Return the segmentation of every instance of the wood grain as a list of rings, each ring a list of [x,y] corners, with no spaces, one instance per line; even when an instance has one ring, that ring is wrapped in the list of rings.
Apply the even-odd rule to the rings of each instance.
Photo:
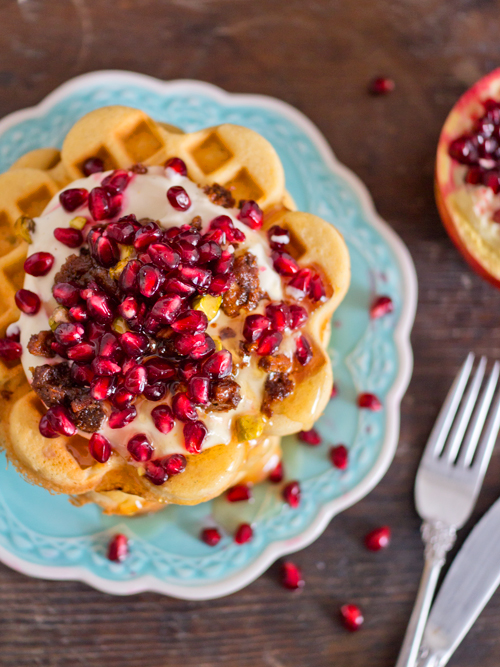
[[[172,667],[303,667],[388,667],[394,664],[413,602],[422,564],[422,549],[412,497],[413,480],[421,451],[454,373],[468,350],[500,358],[500,293],[472,274],[450,243],[440,223],[433,200],[432,181],[434,155],[440,127],[457,96],[477,78],[500,63],[498,27],[499,0],[422,0],[359,0],[350,3],[337,0],[175,0],[27,0],[18,3],[6,0],[0,3],[0,115],[36,103],[67,78],[93,69],[116,68],[138,71],[164,79],[195,78],[212,82],[230,91],[271,94],[296,106],[318,124],[340,159],[365,181],[379,210],[406,242],[416,263],[420,286],[418,311],[412,338],[415,356],[415,373],[402,407],[401,443],[390,471],[371,495],[333,521],[320,539],[294,557],[305,573],[306,588],[296,596],[278,586],[276,566],[239,594],[211,602],[182,602],[151,594],[120,598],[109,597],[78,583],[35,581],[0,565],[0,662],[1,666]],[[495,596],[454,658],[455,667],[496,667],[500,661],[500,596]],[[367,622],[359,633],[350,635],[337,623],[338,606],[348,600],[362,605]],[[389,550],[374,555],[363,548],[362,537],[372,526],[389,522],[394,536]],[[473,519],[479,517],[499,494],[500,454],[496,452]],[[396,92],[384,98],[371,98],[365,90],[371,77],[384,74],[396,79]]]

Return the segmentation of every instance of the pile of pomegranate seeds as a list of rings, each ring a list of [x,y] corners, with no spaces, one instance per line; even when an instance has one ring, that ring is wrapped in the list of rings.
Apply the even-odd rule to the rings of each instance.
[[[492,99],[487,99],[482,103],[485,113],[475,121],[471,131],[463,134],[451,142],[448,149],[449,156],[467,168],[465,182],[472,185],[483,185],[493,190],[495,194],[500,193],[500,102]]]
[[[116,562],[122,562],[128,557],[129,551],[128,538],[123,534],[118,534],[113,537],[108,546],[108,560]]]

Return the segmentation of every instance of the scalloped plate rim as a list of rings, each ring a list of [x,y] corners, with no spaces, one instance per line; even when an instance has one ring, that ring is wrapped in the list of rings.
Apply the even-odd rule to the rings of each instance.
[[[0,560],[9,567],[26,575],[51,580],[74,580],[83,582],[103,592],[118,595],[128,595],[149,591],[189,600],[213,599],[231,594],[250,584],[280,557],[306,547],[319,537],[334,516],[359,501],[373,489],[389,468],[398,445],[400,418],[400,403],[410,381],[413,365],[413,357],[410,336],[417,305],[417,276],[410,253],[400,238],[378,214],[366,187],[354,173],[338,161],[327,141],[316,126],[301,112],[287,103],[270,96],[228,92],[210,83],[188,79],[163,81],[147,75],[119,70],[101,70],[73,77],[50,93],[37,105],[13,112],[0,120],[0,134],[24,120],[39,117],[68,95],[86,85],[103,84],[108,79],[118,82],[143,85],[162,93],[168,90],[185,90],[205,93],[226,105],[234,101],[251,106],[264,106],[275,110],[287,117],[304,131],[315,145],[331,170],[338,173],[349,183],[360,202],[367,219],[388,243],[398,261],[403,280],[401,313],[393,337],[398,354],[399,367],[397,375],[385,401],[387,419],[384,438],[380,454],[370,471],[356,487],[339,497],[323,505],[312,523],[299,535],[290,539],[270,543],[260,555],[243,570],[217,582],[193,586],[179,585],[159,579],[151,575],[145,575],[126,581],[109,580],[79,566],[50,566],[31,563],[13,554],[0,544]]]

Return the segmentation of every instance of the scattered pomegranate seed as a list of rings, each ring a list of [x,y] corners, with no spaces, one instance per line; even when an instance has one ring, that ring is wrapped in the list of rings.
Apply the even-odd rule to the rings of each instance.
[[[338,389],[335,383],[334,383],[332,387],[332,389],[330,397],[332,399],[338,396]]]
[[[146,435],[141,433],[132,437],[127,444],[127,449],[135,461],[142,462],[149,461],[152,457],[154,449]]]
[[[198,248],[200,257],[199,260],[201,264],[206,264],[213,261],[220,259],[222,254],[222,250],[219,244],[214,241],[207,241]]]
[[[183,300],[179,294],[169,294],[158,299],[155,303],[151,311],[152,317],[165,324],[169,324],[173,322],[183,303]]]
[[[79,322],[84,322],[88,320],[88,313],[85,307],[81,305],[70,307],[69,312],[71,317],[75,320]]]
[[[89,194],[87,190],[83,188],[70,188],[60,193],[59,198],[61,204],[64,209],[69,212],[72,212],[86,204]]]
[[[172,400],[172,409],[176,418],[184,422],[192,421],[197,419],[197,413],[195,405],[186,392],[180,392],[175,394]]]
[[[7,361],[12,361],[20,358],[22,354],[22,347],[20,343],[16,341],[6,338],[0,338],[0,358],[1,358]]]
[[[269,327],[271,322],[269,318],[259,314],[254,314],[246,317],[244,325],[243,334],[244,338],[249,342],[254,342],[258,340],[264,331],[266,331]]]
[[[373,551],[378,551],[385,548],[389,545],[391,536],[391,531],[389,526],[383,526],[378,528],[377,528],[370,532],[365,536],[365,545],[368,550]]]
[[[115,194],[123,192],[127,186],[131,179],[132,175],[127,171],[123,169],[119,169],[114,171],[103,179],[100,185],[105,188],[109,193]]]
[[[95,350],[94,346],[88,343],[80,343],[70,348],[67,352],[68,358],[74,361],[78,361],[82,362],[91,361],[95,356]]]
[[[92,294],[87,300],[87,308],[91,317],[97,320],[97,322],[104,323],[109,323],[113,320],[114,316],[108,297],[101,294]]]
[[[290,244],[290,236],[289,231],[277,225],[273,225],[268,231],[267,234],[272,247],[274,246],[278,246],[281,248],[286,245]]]
[[[311,361],[313,354],[311,346],[308,340],[304,336],[300,336],[296,341],[296,346],[295,355],[300,364],[303,366],[307,365]]]
[[[363,623],[364,619],[360,609],[356,605],[352,604],[346,604],[341,607],[340,610],[341,619],[343,624],[346,629],[352,632],[359,630]]]
[[[80,247],[83,243],[83,236],[81,231],[77,229],[71,228],[64,228],[56,228],[53,233],[55,238],[60,242],[68,247],[73,248]]]
[[[347,448],[343,445],[338,445],[331,448],[330,453],[331,462],[335,468],[342,470],[346,469],[348,465],[348,452]]]
[[[241,545],[248,542],[252,540],[253,536],[253,530],[251,526],[247,523],[243,523],[238,527],[234,537],[234,540],[236,543]]]
[[[239,484],[232,487],[226,491],[226,498],[230,503],[236,502],[247,501],[252,498],[252,493],[251,489],[248,485],[244,484]]]
[[[276,331],[283,331],[291,325],[291,320],[290,309],[288,305],[284,303],[279,303],[277,304],[269,304],[266,308],[266,315],[270,320],[271,328]]]
[[[317,274],[312,277],[309,289],[309,296],[313,302],[325,301],[326,297],[326,290],[323,282],[320,276]]]
[[[121,410],[112,412],[109,418],[109,425],[111,429],[117,429],[122,428],[129,423],[134,420],[137,415],[137,410],[133,405]]]
[[[389,78],[385,77],[376,77],[370,82],[369,87],[369,92],[374,95],[383,95],[387,94],[391,92],[395,89],[395,84],[393,80]]]
[[[193,421],[185,424],[183,429],[184,439],[184,446],[189,453],[195,454],[200,452],[205,438],[208,432],[205,424],[201,421]]]
[[[231,353],[226,349],[215,352],[204,362],[203,367],[204,372],[215,378],[224,378],[231,374],[233,366],[232,357]]]
[[[90,393],[92,397],[96,400],[102,401],[107,399],[114,393],[116,385],[116,379],[112,376],[95,376],[91,382],[90,389]]]
[[[307,268],[303,268],[291,278],[286,289],[287,293],[294,299],[299,301],[303,299],[308,292],[310,287],[312,276],[312,271]]]
[[[113,222],[108,224],[103,233],[104,236],[112,239],[118,243],[129,245],[133,242],[135,236],[136,230],[133,224],[127,220],[118,220],[117,222]]]
[[[76,362],[72,364],[70,372],[72,380],[78,384],[84,386],[89,386],[95,374],[91,371],[90,366],[80,363]]]
[[[45,276],[52,268],[54,261],[54,257],[51,253],[45,252],[38,252],[29,256],[24,263],[24,269],[26,273],[36,277]]]
[[[129,553],[128,542],[128,538],[122,534],[118,534],[113,537],[108,546],[108,560],[115,562],[123,562],[127,557]]]
[[[91,367],[92,371],[98,375],[108,376],[115,375],[121,372],[121,366],[110,359],[103,357],[96,357],[92,362]]]
[[[282,494],[284,499],[292,508],[296,508],[300,505],[301,493],[300,485],[298,481],[290,481],[283,489]]]
[[[191,333],[204,332],[208,325],[208,320],[206,314],[200,310],[186,310],[171,324],[172,329],[177,332],[186,332]]]
[[[185,456],[177,453],[178,454],[173,454],[163,459],[162,464],[169,476],[174,476],[181,473],[186,469],[187,461]]]
[[[81,323],[74,323],[62,322],[55,328],[54,333],[56,339],[61,345],[72,346],[82,341],[82,339],[85,333],[85,329]]]
[[[290,307],[291,328],[295,330],[301,327],[307,320],[308,316],[307,311],[303,307],[293,303]]]
[[[165,166],[166,170],[168,167],[182,176],[187,176],[187,168],[185,162],[181,159],[177,157],[172,157],[166,161]]]
[[[88,204],[90,213],[95,221],[100,221],[108,219],[111,215],[111,205],[110,196],[104,187],[97,187],[92,189],[88,198]]]
[[[167,392],[167,387],[164,383],[158,382],[159,383],[147,384],[143,391],[143,395],[147,400],[155,402],[162,400],[166,396]]]
[[[283,337],[282,333],[278,331],[275,332],[265,333],[259,338],[257,349],[257,354],[262,356],[266,356],[274,354],[278,349],[282,341]]]
[[[222,536],[217,528],[206,528],[201,531],[200,537],[203,542],[210,546],[216,546],[220,541]]]
[[[111,455],[112,449],[111,444],[107,438],[102,435],[97,433],[93,433],[89,441],[89,452],[94,459],[100,463],[104,463],[108,461]]]
[[[154,460],[146,463],[145,470],[145,476],[151,483],[155,485],[160,486],[165,483],[168,478],[168,474],[162,464],[160,460]]]
[[[72,421],[69,411],[64,406],[54,406],[56,407],[49,408],[44,416],[54,431],[61,435],[70,437],[76,433],[76,428]]]
[[[35,315],[40,309],[41,303],[40,299],[37,294],[31,291],[22,288],[16,292],[15,297],[15,301],[18,308],[24,313],[28,315]]]
[[[113,406],[121,410],[129,406],[134,399],[135,395],[128,391],[125,387],[121,386],[116,391],[112,396],[112,400]]]
[[[165,360],[158,357],[153,357],[144,362],[148,376],[148,382],[153,383],[160,381],[165,381],[173,379],[176,375],[176,371],[172,364]]]
[[[80,290],[76,287],[68,283],[58,283],[53,286],[52,291],[54,297],[57,302],[62,305],[66,307],[71,307],[77,305],[80,298]]]
[[[243,200],[240,202],[241,206],[238,216],[238,219],[252,229],[257,230],[261,228],[263,223],[263,212],[255,201],[251,200]]]
[[[127,390],[136,395],[138,395],[143,392],[147,382],[147,372],[145,367],[141,365],[136,365],[127,372],[124,377],[124,385]]]
[[[155,426],[160,432],[164,434],[168,434],[172,429],[174,425],[174,417],[172,411],[169,406],[165,405],[161,405],[154,408],[151,413]]]
[[[83,163],[82,170],[85,176],[89,176],[94,173],[99,173],[104,171],[104,163],[100,158],[96,157],[90,157]]]
[[[318,431],[313,428],[308,431],[302,431],[298,433],[298,439],[303,442],[310,445],[315,446],[322,444],[322,439]]]
[[[188,382],[188,393],[190,397],[196,405],[206,405],[209,403],[210,383],[209,378],[200,376],[192,376]]]
[[[295,260],[288,253],[284,252],[274,252],[272,255],[274,268],[280,275],[285,276],[291,276],[295,274],[299,271],[299,266]]]
[[[304,582],[301,571],[297,565],[290,561],[282,562],[280,575],[282,586],[288,589],[295,590],[304,587]]]
[[[95,243],[90,246],[90,250],[92,255],[100,265],[106,268],[109,268],[113,266],[119,261],[120,257],[119,247],[113,239],[104,236],[100,236],[96,239]]]
[[[394,308],[393,302],[391,298],[387,296],[378,296],[373,302],[370,309],[370,316],[373,320],[381,317],[389,313],[393,312]]]
[[[40,420],[39,425],[39,430],[42,436],[46,438],[56,438],[60,436],[52,427],[49,422],[45,414]]]
[[[16,342],[20,342],[20,328],[18,324],[16,323],[12,323],[7,327],[5,335],[7,339],[12,340]]]
[[[378,411],[382,409],[382,405],[378,397],[371,393],[363,393],[358,396],[358,407],[368,409],[372,411]]]
[[[167,197],[169,202],[174,209],[178,211],[186,211],[191,205],[191,201],[188,194],[185,189],[181,186],[171,186],[167,192]]]
[[[271,472],[269,475],[269,481],[272,483],[277,484],[282,482],[284,477],[284,473],[283,466],[281,460]]]

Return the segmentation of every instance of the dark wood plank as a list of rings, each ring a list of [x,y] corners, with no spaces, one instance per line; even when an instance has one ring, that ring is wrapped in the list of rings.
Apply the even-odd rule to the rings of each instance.
[[[218,0],[159,1],[30,0],[0,3],[0,115],[38,102],[55,87],[75,74],[102,68],[130,69],[166,79],[189,77],[210,81],[231,91],[269,94],[290,102],[310,117],[324,133],[340,159],[366,182],[380,211],[408,245],[416,263],[420,284],[419,306],[413,336],[416,369],[402,408],[401,443],[390,471],[371,495],[335,519],[316,543],[295,556],[307,579],[305,590],[296,595],[279,588],[276,566],[245,590],[224,599],[199,603],[178,601],[151,594],[122,598],[106,596],[78,583],[36,581],[0,566],[0,664],[5,665],[141,667],[145,665],[307,667],[388,667],[394,663],[414,599],[422,564],[419,522],[413,507],[412,488],[420,453],[454,373],[468,349],[493,356],[500,356],[499,315],[500,294],[471,273],[451,245],[441,226],[433,201],[433,162],[439,130],[452,104],[466,87],[500,62],[498,31],[499,1],[430,0],[426,2],[371,0],[344,3],[327,0],[255,0],[251,3]],[[500,662],[500,597],[496,595],[454,658],[455,667],[495,667]],[[338,625],[338,606],[347,600],[362,604],[367,622],[361,632],[351,636]],[[393,528],[393,541],[386,553],[366,553],[361,540],[367,530],[386,521]],[[496,453],[474,516],[475,520],[497,497],[500,459]],[[376,99],[366,94],[368,80],[382,73],[395,78],[397,89],[391,96]]]

